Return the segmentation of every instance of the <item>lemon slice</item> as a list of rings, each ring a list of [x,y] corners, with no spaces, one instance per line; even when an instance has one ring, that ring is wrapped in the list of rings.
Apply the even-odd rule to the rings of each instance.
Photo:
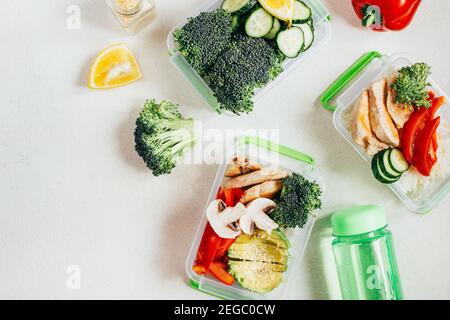
[[[274,16],[280,20],[284,21],[289,22],[292,20],[293,12],[293,8],[294,0],[259,0],[259,2],[264,9]]]
[[[101,52],[97,57],[91,68],[88,83],[89,88],[94,89],[108,89],[126,85],[142,78],[143,76],[138,64],[134,56],[128,48],[123,44],[114,44]]]

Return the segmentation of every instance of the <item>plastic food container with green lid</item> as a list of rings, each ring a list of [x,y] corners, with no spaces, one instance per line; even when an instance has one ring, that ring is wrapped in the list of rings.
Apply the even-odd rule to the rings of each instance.
[[[331,38],[332,30],[329,12],[320,0],[302,0],[311,8],[314,22],[314,41],[311,47],[306,51],[300,54],[297,58],[291,59],[286,59],[283,63],[284,72],[263,88],[255,90],[255,94],[252,100],[255,102],[276,85],[290,72],[300,65],[308,56],[312,55]],[[173,28],[169,34],[167,40],[167,44],[169,51],[171,62],[204,100],[213,110],[220,114],[222,112],[219,108],[218,103],[207,83],[206,83],[181,55],[178,51],[174,39],[174,31],[182,27],[187,22],[185,20]],[[203,6],[197,10],[193,11],[188,17],[194,17],[202,12],[215,10],[222,4],[223,0],[210,0]]]
[[[348,124],[348,116],[354,104],[361,94],[365,90],[374,82],[382,78],[391,77],[395,71],[403,67],[412,65],[413,63],[405,54],[400,53],[389,56],[373,51],[364,55],[359,59],[334,82],[321,97],[320,101],[324,108],[330,111],[334,112],[333,119],[335,127],[343,137],[370,166],[371,158],[360,145],[354,142]],[[426,213],[430,211],[438,204],[444,200],[450,193],[450,172],[431,180],[429,184],[425,186],[423,190],[417,193],[411,192],[402,180],[403,177],[397,182],[388,186],[406,206],[410,210],[417,213]],[[447,105],[442,106],[437,113],[442,119],[447,127],[450,122],[450,109],[448,95],[431,79],[429,79],[430,87],[437,95],[446,97]],[[374,177],[373,182],[378,183]]]
[[[289,229],[283,230],[290,244],[287,269],[283,276],[283,280],[280,286],[267,293],[256,293],[242,287],[236,282],[231,286],[226,285],[221,282],[210,275],[199,275],[192,270],[196,259],[200,243],[208,221],[206,217],[206,209],[205,209],[192,244],[186,263],[186,272],[189,278],[189,283],[193,288],[214,296],[225,299],[250,299],[254,300],[267,299],[279,299],[283,298],[292,276],[297,270],[306,248],[307,243],[315,221],[315,217],[311,215],[307,221],[303,228]],[[234,154],[246,156],[250,159],[258,162],[264,166],[274,166],[284,169],[289,172],[295,172],[301,174],[308,179],[312,181],[316,181],[320,186],[323,194],[325,192],[322,180],[315,170],[313,158],[308,155],[284,146],[280,145],[255,137],[242,137],[236,145]],[[224,163],[219,168],[208,199],[207,205],[216,199],[217,194],[224,178],[224,174],[228,164]]]

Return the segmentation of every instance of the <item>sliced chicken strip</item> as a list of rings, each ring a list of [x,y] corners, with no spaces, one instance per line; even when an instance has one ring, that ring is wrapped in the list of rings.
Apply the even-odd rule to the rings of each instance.
[[[246,157],[240,156],[234,156],[232,164],[230,164],[225,173],[226,178],[227,177],[234,177],[243,174],[249,173],[253,171],[259,170],[262,168],[261,165],[256,162],[250,160]]]
[[[371,127],[377,138],[383,142],[395,147],[399,146],[399,133],[387,110],[386,104],[387,90],[387,79],[382,79],[372,84],[369,91],[369,115]]]
[[[243,175],[242,175],[225,180],[222,186],[224,190],[225,189],[235,188],[239,188],[256,185],[267,181],[278,180],[285,178],[289,175],[287,172],[283,170],[270,168],[265,168],[260,170],[259,170]]]
[[[241,203],[246,204],[258,198],[266,198],[271,199],[282,190],[283,186],[282,181],[279,180],[275,181],[269,181],[259,184],[248,189],[244,193],[240,200]]]
[[[350,122],[352,136],[355,142],[364,148],[369,155],[372,156],[382,150],[388,148],[388,146],[376,138],[373,132],[370,124],[369,115],[369,94],[367,90],[361,94],[359,99],[355,103],[352,115]]]
[[[387,97],[387,101],[386,103],[388,112],[395,124],[398,129],[403,128],[404,124],[408,121],[414,109],[409,106],[404,105],[395,103],[395,99],[396,93],[391,89],[389,84]]]

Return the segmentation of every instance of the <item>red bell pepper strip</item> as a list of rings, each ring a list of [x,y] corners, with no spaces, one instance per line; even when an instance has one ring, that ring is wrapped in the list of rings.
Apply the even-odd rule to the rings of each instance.
[[[221,242],[221,238],[217,236],[210,236],[206,241],[206,245],[203,252],[202,253],[202,258],[201,265],[205,267],[206,270],[208,270],[210,266],[213,262],[216,255],[216,253],[219,247]]]
[[[352,4],[355,12],[362,21],[363,26],[366,26],[375,31],[385,31],[389,30],[394,31],[400,31],[407,27],[411,22],[422,0],[352,0]]]
[[[216,199],[220,199],[220,200],[224,201],[228,208],[229,207],[234,207],[240,200],[244,192],[241,188],[235,188],[223,190],[224,189],[220,188],[216,197]]]
[[[202,275],[206,274],[207,271],[205,267],[199,264],[195,264],[192,269],[193,269],[194,272],[200,275]]]
[[[446,103],[444,95],[439,97],[433,99],[433,101],[432,106],[428,109],[430,114],[430,118],[434,118],[435,114],[440,107]]]
[[[413,161],[414,165],[421,174],[425,176],[429,176],[431,172],[432,167],[434,163],[429,151],[432,143],[433,138],[440,123],[440,117],[439,117],[427,122],[424,128],[417,138],[414,154],[414,158]]]
[[[429,111],[425,108],[420,108],[412,113],[409,119],[405,124],[402,131],[401,140],[401,144],[402,152],[406,160],[411,164],[413,163],[413,158],[416,138],[423,128],[426,122],[429,117]]]
[[[234,282],[234,277],[227,272],[225,264],[224,264],[220,262],[214,262],[210,265],[209,270],[212,275],[222,282],[227,285],[232,285]]]
[[[221,241],[219,248],[218,248],[216,253],[215,260],[217,260],[223,257],[227,252],[230,247],[235,241],[235,239],[226,239],[222,238]]]

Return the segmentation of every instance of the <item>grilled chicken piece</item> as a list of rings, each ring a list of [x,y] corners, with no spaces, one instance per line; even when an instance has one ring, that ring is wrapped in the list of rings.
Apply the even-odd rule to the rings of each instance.
[[[399,133],[387,110],[386,104],[387,90],[387,79],[382,79],[372,84],[369,90],[369,116],[371,127],[377,138],[383,142],[395,147],[399,146]]]
[[[225,173],[226,178],[227,177],[233,177],[252,172],[253,171],[259,170],[263,167],[259,164],[250,160],[246,157],[239,156],[235,156],[232,163],[227,169]]]
[[[275,181],[268,181],[257,185],[250,188],[246,190],[240,200],[241,203],[246,204],[258,198],[266,198],[271,199],[282,190],[283,184],[281,180]]]
[[[382,150],[388,148],[388,146],[376,138],[372,131],[369,118],[369,94],[367,90],[362,93],[362,94],[355,104],[352,115],[351,122],[351,130],[352,136],[355,142],[364,148],[369,155],[372,156]]]
[[[278,180],[286,178],[288,174],[286,171],[278,169],[269,168],[265,168],[260,170],[254,171],[250,173],[230,178],[224,181],[223,186],[222,184],[223,189],[238,188],[246,187],[251,186],[262,183],[268,181]]]
[[[388,112],[395,124],[398,129],[403,128],[404,124],[408,121],[414,109],[409,106],[395,103],[395,98],[396,94],[394,90],[391,89],[389,85],[387,97],[387,101],[386,103]]]

